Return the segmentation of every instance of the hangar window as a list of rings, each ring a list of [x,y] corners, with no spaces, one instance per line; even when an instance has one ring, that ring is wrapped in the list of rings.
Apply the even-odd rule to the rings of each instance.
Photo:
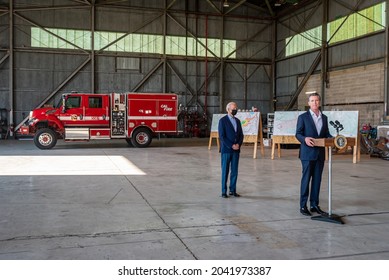
[[[379,4],[349,15],[349,16],[342,17],[328,23],[327,28],[327,37],[329,41],[329,44],[331,44],[347,40],[362,36],[385,29],[385,13],[386,3],[384,2]],[[318,25],[318,27],[311,29],[291,37],[285,38],[286,50],[286,56],[290,56],[320,47],[322,38],[322,27]]]
[[[195,39],[191,37],[177,36],[166,36],[164,41],[163,35],[141,34],[130,34],[115,32],[110,32],[96,31],[94,34],[94,45],[95,50],[103,51],[124,52],[161,54],[165,53],[169,55],[212,57],[221,57],[219,56],[235,58],[236,40],[224,40],[209,38],[199,38]],[[89,31],[64,29],[31,27],[31,46],[41,48],[78,49],[91,50],[92,46],[91,38],[93,33]],[[221,54],[221,44],[223,44],[223,54]],[[162,47],[165,41],[165,48]]]

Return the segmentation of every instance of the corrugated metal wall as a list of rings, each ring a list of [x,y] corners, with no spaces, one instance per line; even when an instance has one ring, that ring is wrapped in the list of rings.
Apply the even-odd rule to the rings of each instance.
[[[315,90],[323,95],[323,106],[325,110],[360,110],[360,124],[367,123],[374,125],[380,124],[385,113],[385,73],[384,69],[385,55],[385,29],[367,36],[331,45],[326,49],[328,54],[327,71],[322,71],[323,59],[318,65],[299,96],[298,100],[291,109],[305,110],[307,104],[304,92]],[[379,3],[383,1],[318,1],[280,20],[277,26],[277,51],[276,74],[276,110],[284,110],[313,63],[322,50],[320,48],[298,55],[287,58],[285,56],[285,39],[295,34],[297,30],[301,32],[312,28],[321,25],[323,21],[323,14],[326,10],[322,3],[328,3],[328,21],[334,20]],[[376,79],[371,78],[372,72],[376,75]],[[356,82],[363,86],[356,87]],[[368,98],[361,98],[361,96],[368,96]],[[322,80],[324,73],[326,78]],[[344,90],[346,86],[350,90]]]
[[[9,0],[0,2],[0,107],[10,110],[15,125],[23,121],[30,110],[45,102],[56,103],[62,93],[73,91],[84,92],[173,92],[179,94],[182,106],[210,115],[224,111],[225,103],[234,100],[241,109],[249,109],[253,106],[258,107],[263,115],[276,109],[282,111],[297,91],[299,83],[309,70],[320,53],[318,49],[302,54],[285,58],[285,38],[308,29],[321,25],[323,21],[323,11],[328,10],[328,21],[341,17],[381,2],[377,0],[356,1],[318,0],[277,20],[274,34],[273,21],[261,10],[237,1],[238,5],[223,9],[221,1],[161,1],[157,0],[112,2],[108,1],[98,1],[93,5],[86,1],[33,1]],[[70,29],[159,35],[166,36],[185,36],[189,38],[204,38],[236,40],[236,57],[220,58],[159,54],[85,50],[79,49],[69,50],[31,47],[31,27]],[[324,87],[324,106],[326,106],[326,86],[334,87],[330,72],[365,65],[385,63],[385,32],[381,31],[369,36],[332,45],[328,48],[327,83],[321,82],[320,92]],[[381,93],[374,98],[384,114],[385,101]],[[323,75],[321,62],[313,71],[313,75]],[[349,96],[339,92],[343,104],[348,102]],[[275,76],[273,88],[273,60],[275,60]],[[370,106],[357,105],[362,110],[369,110]],[[135,68],[127,69],[122,65],[135,65]],[[373,119],[373,125],[380,121],[378,117]],[[297,102],[292,109],[297,109]]]
[[[0,60],[12,51],[14,58],[12,68],[13,83],[10,87],[10,60],[6,58],[0,65],[0,106],[12,111],[15,125],[19,124],[28,114],[30,110],[41,105],[46,98],[48,103],[57,103],[62,93],[73,91],[84,92],[173,92],[180,95],[179,103],[191,110],[205,112],[210,116],[214,113],[224,112],[224,105],[234,99],[242,110],[256,105],[264,115],[272,110],[271,75],[272,42],[271,21],[262,19],[261,11],[252,7],[239,4],[230,11],[217,1],[212,5],[207,1],[187,1],[183,0],[171,1],[170,7],[165,7],[165,1],[154,0],[113,2],[109,1],[96,1],[95,6],[85,1],[32,1],[10,0],[0,2]],[[41,29],[53,28],[145,34],[236,40],[237,51],[235,58],[211,58],[157,54],[99,51],[76,49],[71,50],[31,47],[31,27],[37,27]],[[123,69],[123,58],[132,58],[138,60],[139,69]],[[10,27],[11,5],[13,10],[13,25]],[[14,35],[13,46],[10,50],[10,34]]]

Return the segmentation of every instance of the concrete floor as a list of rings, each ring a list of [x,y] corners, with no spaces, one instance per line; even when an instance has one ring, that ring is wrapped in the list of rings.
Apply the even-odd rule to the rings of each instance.
[[[25,259],[39,260],[54,259],[212,259],[216,260],[247,259],[389,259],[389,162],[362,154],[360,163],[352,164],[351,155],[333,155],[333,194],[332,207],[333,213],[343,216],[344,225],[312,220],[299,214],[299,186],[301,167],[297,154],[298,150],[282,150],[282,158],[270,160],[270,149],[266,148],[264,157],[258,152],[258,159],[252,159],[253,146],[244,146],[241,156],[238,191],[243,197],[224,199],[220,197],[220,156],[214,143],[212,149],[208,150],[208,139],[155,139],[151,147],[144,149],[130,148],[123,140],[83,143],[65,143],[60,141],[54,149],[47,151],[37,150],[32,141],[0,140],[0,259],[18,260]],[[327,166],[325,168],[321,195],[321,208],[328,210]]]

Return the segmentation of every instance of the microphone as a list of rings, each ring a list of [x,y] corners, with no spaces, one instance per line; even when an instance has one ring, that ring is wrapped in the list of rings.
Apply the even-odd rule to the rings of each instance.
[[[335,122],[336,125],[340,126],[341,125],[339,121],[337,119]]]
[[[333,121],[331,121],[329,122],[331,126],[335,127],[335,125]]]

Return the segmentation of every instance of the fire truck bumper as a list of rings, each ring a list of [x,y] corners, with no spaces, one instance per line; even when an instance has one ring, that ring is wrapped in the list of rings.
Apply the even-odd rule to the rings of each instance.
[[[29,135],[30,133],[30,131],[29,126],[23,125],[25,126],[21,126],[19,129],[19,134],[24,135]]]

